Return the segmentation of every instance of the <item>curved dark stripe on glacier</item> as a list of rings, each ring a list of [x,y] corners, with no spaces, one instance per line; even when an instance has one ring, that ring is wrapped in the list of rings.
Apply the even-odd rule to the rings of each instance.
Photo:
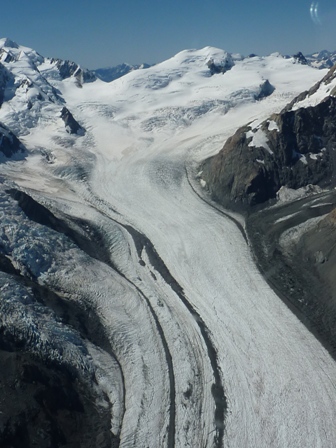
[[[83,245],[83,238],[77,234],[75,237],[73,229],[67,227],[68,231],[77,245],[89,255],[98,259],[104,263],[107,264],[129,283],[144,299],[153,318],[159,334],[165,354],[168,370],[170,390],[170,400],[169,421],[167,445],[168,448],[175,448],[175,423],[176,413],[175,396],[176,392],[175,387],[175,381],[172,357],[168,345],[163,329],[157,316],[148,298],[145,294],[112,263],[107,258],[104,248],[100,251],[92,251],[92,244],[87,242],[87,246]],[[126,226],[113,219],[102,211],[97,209],[98,212],[104,215],[109,219],[125,229],[131,236],[134,240],[132,232],[130,226]],[[125,386],[124,375],[119,361],[117,360],[123,379],[123,386],[124,398],[127,392]],[[92,228],[93,232],[97,232],[88,221],[84,221],[86,226]],[[124,414],[125,412],[125,401],[124,403]]]
[[[195,310],[186,297],[183,289],[172,275],[163,261],[157,252],[151,241],[144,235],[129,225],[122,226],[130,233],[137,248],[138,253],[140,258],[144,248],[152,265],[160,274],[163,279],[177,295],[195,320],[199,328],[204,341],[205,342],[215,381],[211,388],[211,392],[215,403],[215,413],[214,417],[216,429],[216,433],[214,439],[214,446],[217,448],[222,448],[225,426],[225,420],[227,409],[227,401],[224,393],[224,389],[221,378],[221,372],[218,361],[217,351],[211,340],[211,333],[200,315]]]
[[[247,234],[242,224],[236,219],[231,215],[223,210],[222,210],[217,206],[209,201],[199,193],[193,185],[190,179],[187,167],[185,167],[186,177],[188,183],[193,192],[197,195],[198,198],[215,210],[233,222],[237,227],[241,233],[247,244],[249,244]]]
[[[168,368],[168,372],[170,388],[170,400],[169,417],[169,421],[167,445],[168,448],[175,448],[175,436],[176,414],[176,408],[175,399],[176,393],[174,372],[173,365],[172,356],[169,350],[168,344],[162,327],[158,318],[151,304],[149,299],[143,293],[133,282],[128,279],[119,271],[117,271],[120,275],[124,277],[138,292],[145,300],[155,322],[164,350]]]
[[[100,213],[126,230],[131,235],[140,260],[142,251],[145,249],[152,266],[158,271],[165,282],[176,294],[195,320],[205,343],[213,374],[215,380],[211,388],[211,392],[215,403],[214,423],[216,428],[216,432],[214,438],[214,448],[223,448],[224,444],[224,440],[225,421],[227,410],[227,402],[221,378],[221,370],[219,366],[217,351],[211,340],[211,333],[201,316],[197,313],[186,297],[183,289],[172,275],[159,255],[151,241],[143,234],[130,225],[124,224],[109,215],[101,209],[97,209],[95,205],[90,203]],[[175,429],[175,384],[172,361],[167,342],[164,336],[164,333],[158,318],[148,299],[135,284],[131,281],[114,266],[110,266],[130,283],[144,297],[157,326],[165,352],[166,357],[169,370],[171,407],[170,408],[170,422],[168,432],[168,447],[174,447]],[[90,188],[90,193],[98,202],[102,202],[109,209],[113,212],[115,211],[103,200],[95,195]],[[168,365],[171,365],[171,371]]]

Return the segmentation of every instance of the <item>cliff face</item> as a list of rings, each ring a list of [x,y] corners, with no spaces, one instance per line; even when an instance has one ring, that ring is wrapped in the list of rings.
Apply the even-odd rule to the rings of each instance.
[[[1,214],[0,235],[0,281],[1,289],[0,312],[0,381],[2,388],[1,403],[4,410],[0,415],[0,446],[18,448],[24,446],[28,448],[36,446],[43,448],[58,447],[109,448],[119,446],[119,438],[111,432],[112,405],[104,388],[98,385],[101,373],[91,354],[102,353],[105,360],[113,358],[112,349],[99,318],[93,309],[87,317],[88,304],[82,305],[79,300],[73,301],[63,290],[55,291],[55,285],[42,284],[39,278],[51,267],[59,244],[63,251],[68,247],[83,255],[75,241],[84,249],[86,243],[80,235],[76,236],[63,219],[58,219],[53,213],[24,192],[13,189],[8,191],[1,184],[0,193]],[[95,241],[95,249],[100,245]]]
[[[336,195],[334,191],[322,191],[287,202],[281,203],[274,207],[268,207],[249,216],[246,222],[246,229],[249,237],[249,241],[257,263],[265,278],[278,294],[306,325],[325,345],[335,358],[336,354],[336,330],[335,326],[336,312],[336,277],[335,273],[336,259],[335,243],[336,239]]]
[[[204,162],[202,177],[214,199],[230,208],[244,208],[262,203],[275,197],[278,190],[283,186],[296,189],[309,184],[314,184],[325,187],[334,187],[336,180],[335,176],[336,158],[334,148],[336,148],[336,117],[335,78],[335,67],[325,77],[309,91],[301,94],[281,112],[258,124],[252,123],[238,129],[234,135],[228,139],[220,153]]]
[[[204,162],[201,171],[202,184],[206,186],[213,199],[230,209],[240,211],[246,215],[246,232],[257,263],[265,278],[283,300],[324,344],[335,357],[336,350],[336,296],[335,292],[336,266],[335,244],[336,238],[336,139],[336,96],[335,65],[323,79],[308,91],[302,93],[280,112],[259,123],[254,122],[238,129],[234,135],[228,139],[220,153]]]
[[[226,142],[221,152],[204,163],[202,176],[215,200],[227,206],[236,207],[240,205],[251,206],[262,203],[275,197],[278,190],[283,186],[296,189],[309,184],[316,184],[322,186],[334,186],[336,161],[334,148],[336,147],[336,98],[329,96],[316,106],[286,111],[274,116],[255,127],[248,125],[241,128]]]
[[[20,154],[24,158],[25,149],[23,144],[19,140],[7,127],[0,123],[0,157],[5,156],[6,158],[10,158],[16,154]]]

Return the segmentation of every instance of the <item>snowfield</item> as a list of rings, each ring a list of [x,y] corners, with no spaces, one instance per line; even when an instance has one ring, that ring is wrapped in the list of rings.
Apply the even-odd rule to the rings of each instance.
[[[99,383],[112,403],[112,431],[120,433],[121,447],[247,447],[270,448],[296,447],[334,448],[336,435],[336,364],[327,352],[273,292],[257,269],[241,228],[207,200],[196,176],[198,163],[219,150],[230,135],[241,125],[252,122],[256,126],[274,112],[278,112],[296,95],[319,80],[325,73],[276,55],[246,59],[233,57],[234,65],[227,73],[211,76],[206,64],[212,58],[217,64],[227,59],[227,53],[208,47],[202,50],[183,51],[169,60],[148,69],[135,71],[109,84],[97,81],[78,87],[72,77],[60,81],[45,63],[39,66],[40,73],[57,90],[76,119],[86,130],[85,136],[69,136],[53,113],[56,104],[44,106],[54,119],[39,122],[24,133],[26,116],[17,113],[22,140],[30,153],[26,161],[1,164],[0,173],[7,183],[17,185],[59,216],[74,222],[85,219],[88,235],[94,227],[100,235],[107,259],[91,256],[67,243],[52,255],[52,261],[42,269],[35,265],[38,281],[68,294],[69,298],[91,306],[102,319],[116,359],[110,361],[105,353],[96,354],[100,375]],[[276,88],[272,95],[259,101],[255,100],[265,79]],[[7,109],[0,109],[0,122],[8,120],[9,108],[21,107],[22,97],[17,104],[14,97]],[[9,238],[13,246],[21,244],[15,231]],[[22,266],[27,262],[18,254]],[[26,229],[26,239],[33,238]]]

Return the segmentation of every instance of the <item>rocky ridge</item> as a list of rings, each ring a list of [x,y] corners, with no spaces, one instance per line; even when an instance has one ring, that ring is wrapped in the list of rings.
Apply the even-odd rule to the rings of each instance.
[[[25,151],[25,147],[20,141],[7,127],[0,123],[0,153],[6,158],[11,158],[15,155],[19,154],[24,156]]]
[[[52,86],[49,81],[57,78],[62,79],[73,78],[75,85],[80,86],[85,82],[90,82],[96,80],[93,73],[81,68],[76,64],[68,61],[52,60],[43,57],[33,50],[19,45],[8,39],[0,39],[0,109],[1,121],[5,123],[15,137],[23,136],[38,124],[40,120],[44,119],[50,123],[55,122],[57,118],[62,117],[65,131],[72,134],[83,135],[84,130],[65,106],[65,102],[60,92]]]
[[[336,263],[335,253],[336,241],[335,221],[336,199],[336,90],[336,66],[334,66],[320,82],[298,96],[279,113],[262,122],[254,122],[240,128],[225,144],[220,153],[204,162],[200,173],[201,181],[214,200],[226,207],[243,213],[246,218],[245,225],[249,241],[258,265],[268,282],[285,302],[328,349],[332,355],[336,357],[336,297],[335,293]]]
[[[305,60],[306,59],[308,64],[314,67],[319,69],[330,68],[336,63],[336,52],[331,52],[327,50],[321,50],[323,51],[316,52],[305,56]]]
[[[261,123],[251,123],[238,129],[234,135],[228,139],[219,154],[205,161],[202,167],[202,178],[214,199],[229,207],[242,210],[247,207],[254,206],[275,198],[278,191],[282,186],[295,189],[311,184],[332,188],[336,183],[335,173],[336,165],[335,151],[336,143],[336,126],[335,67],[324,78],[309,91],[301,94],[288,105],[280,114],[276,114]]]
[[[77,80],[77,84],[80,88],[84,83],[90,82],[94,82],[97,78],[94,72],[87,69],[81,67],[74,62],[67,60],[56,59],[52,58],[53,59],[46,59],[45,62],[50,64],[50,66],[55,68],[58,70],[61,81],[62,80],[73,77]]]
[[[138,65],[134,65],[123,63],[113,67],[109,67],[99,68],[94,71],[95,76],[105,82],[111,82],[135,70],[141,70],[146,69],[152,66],[152,65],[145,63]]]

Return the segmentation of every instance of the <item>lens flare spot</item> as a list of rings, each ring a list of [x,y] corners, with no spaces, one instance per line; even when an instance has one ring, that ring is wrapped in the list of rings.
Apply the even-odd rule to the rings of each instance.
[[[319,15],[319,3],[317,2],[312,2],[310,8],[310,14],[313,22],[318,25],[321,25],[321,21]]]

